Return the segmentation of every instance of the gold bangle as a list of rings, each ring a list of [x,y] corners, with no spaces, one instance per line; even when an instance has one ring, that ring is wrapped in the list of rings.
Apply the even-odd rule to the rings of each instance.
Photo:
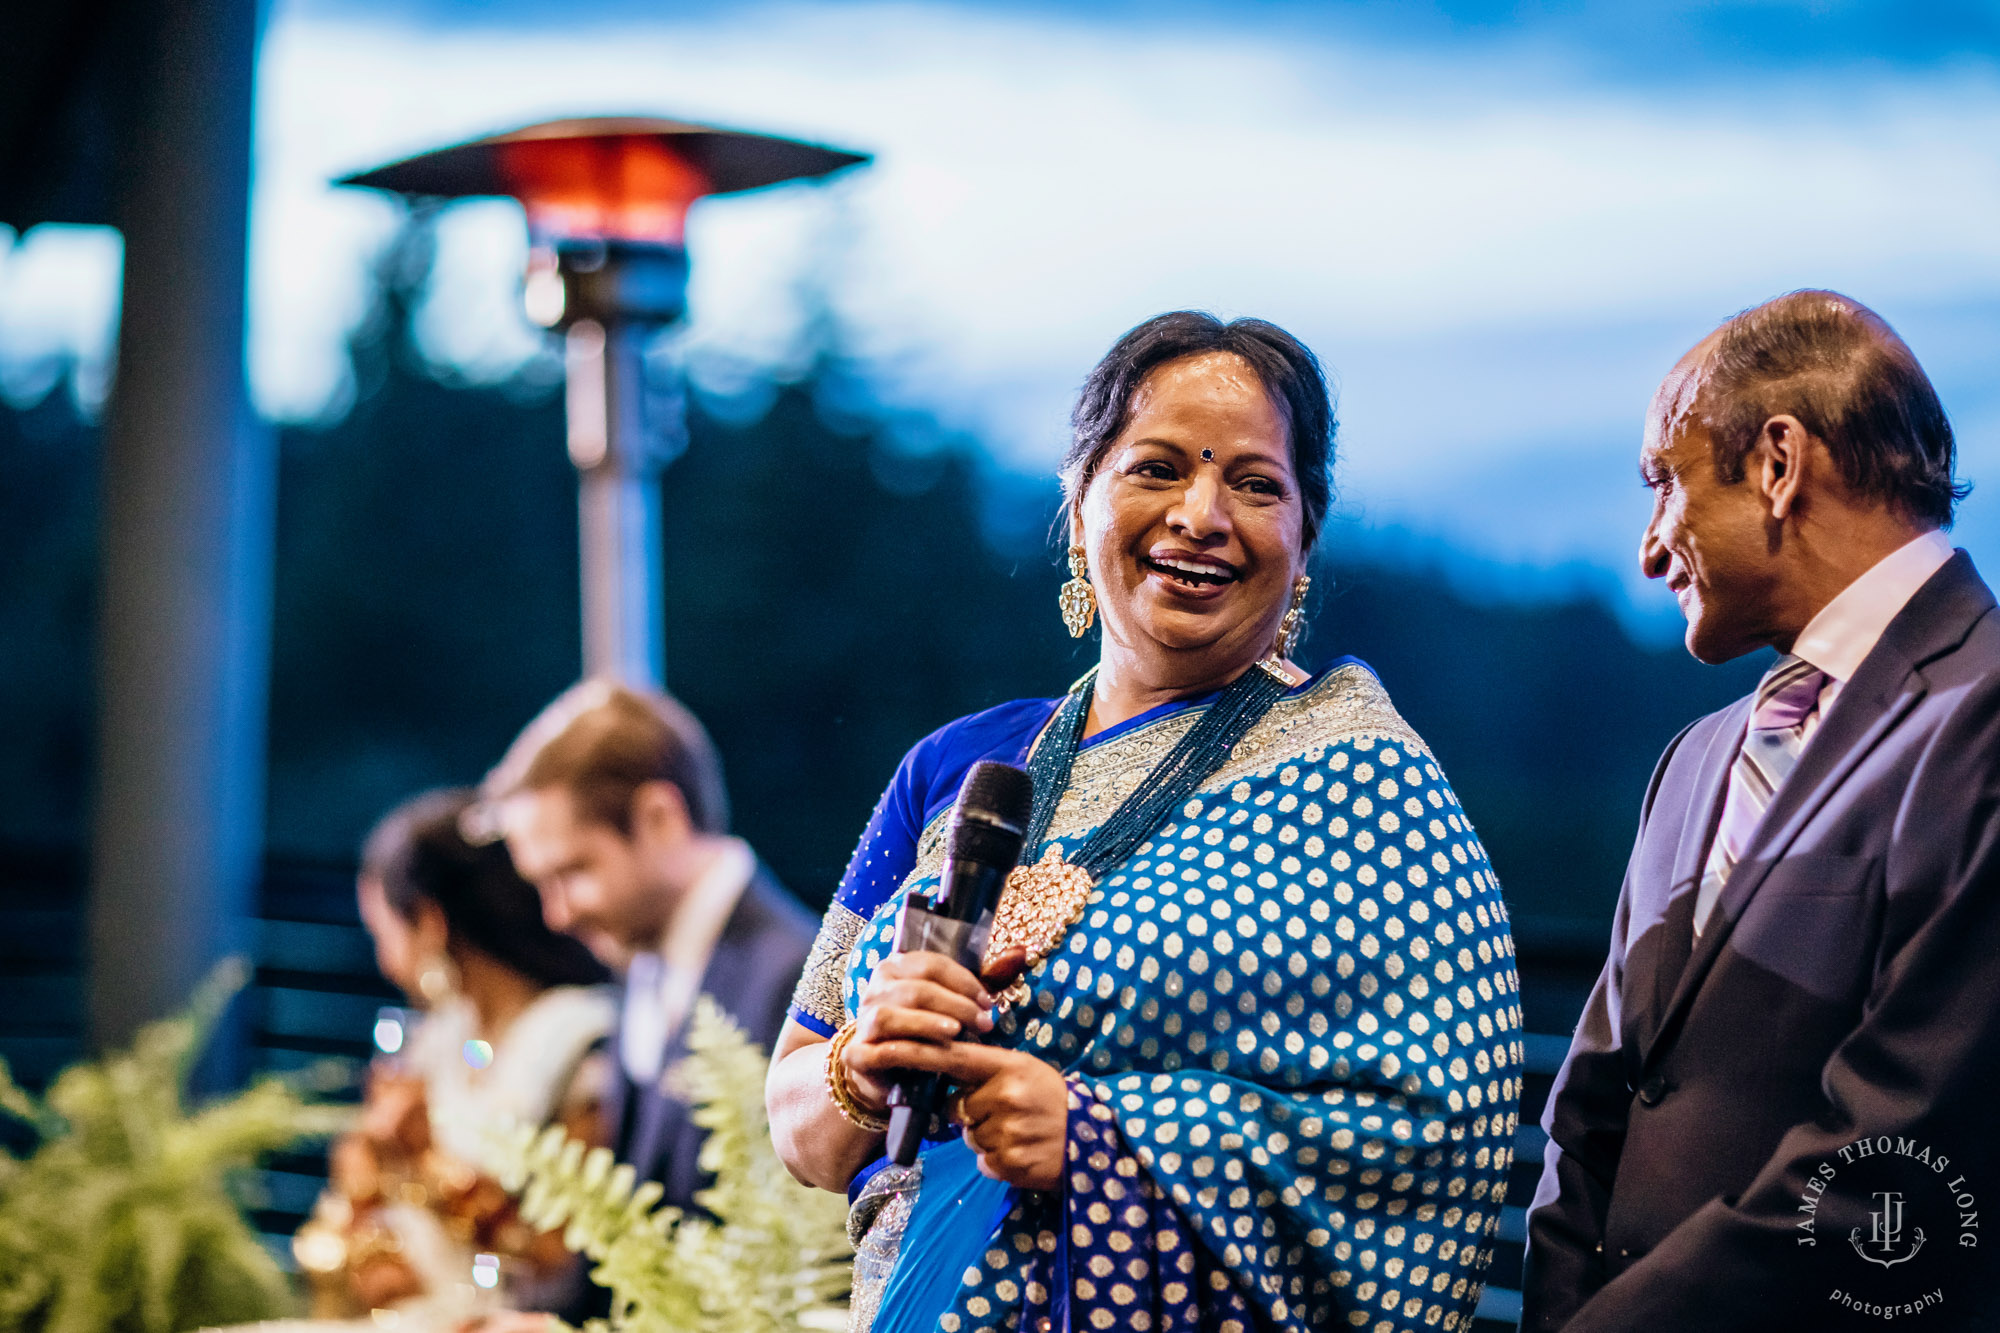
[[[829,1097],[844,1119],[857,1128],[869,1133],[882,1133],[888,1128],[888,1119],[875,1114],[860,1104],[853,1091],[841,1061],[841,1055],[856,1029],[856,1023],[850,1019],[829,1041],[825,1077]]]

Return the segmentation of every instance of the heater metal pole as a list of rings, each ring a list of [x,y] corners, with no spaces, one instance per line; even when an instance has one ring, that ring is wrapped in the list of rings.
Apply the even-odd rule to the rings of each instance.
[[[588,319],[574,324],[566,334],[568,449],[579,474],[584,674],[657,687],[664,685],[664,609],[659,472],[646,448],[642,348],[644,330],[628,325],[607,327]]]
[[[585,674],[664,686],[664,576],[658,475],[685,439],[678,409],[659,404],[649,421],[642,349],[647,338],[683,315],[689,262],[680,241],[688,207],[697,199],[827,176],[870,160],[865,155],[768,135],[653,117],[598,117],[545,122],[440,149],[341,179],[343,184],[438,199],[503,195],[522,201],[534,245],[524,294],[530,319],[566,334],[568,440],[579,473]]]
[[[681,422],[649,418],[643,351],[648,338],[682,314],[687,273],[686,253],[677,246],[615,241],[572,241],[558,244],[555,263],[564,294],[557,326],[565,330],[566,408],[569,455],[578,470],[585,675],[656,687],[665,685],[665,610],[659,474],[679,437]]]

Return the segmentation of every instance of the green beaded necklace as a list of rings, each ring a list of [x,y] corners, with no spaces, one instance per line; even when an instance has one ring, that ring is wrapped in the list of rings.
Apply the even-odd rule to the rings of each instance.
[[[1096,669],[1085,676],[1064,700],[1028,763],[1036,792],[1025,846],[1036,850],[1037,860],[1022,863],[1010,876],[989,936],[989,961],[1011,946],[1024,949],[1027,964],[1001,997],[1002,1007],[1024,1003],[1029,995],[1025,974],[1050,955],[1083,913],[1097,878],[1132,855],[1227,758],[1235,745],[1295,683],[1273,657],[1257,663],[1234,681],[1098,829],[1068,856],[1059,856],[1046,837],[1058,805],[1068,787],[1094,692]]]
[[[1094,880],[1134,852],[1198,786],[1226,760],[1232,748],[1291,687],[1291,682],[1268,661],[1261,661],[1235,680],[1087,841],[1063,858],[1067,863],[1087,871]],[[1094,694],[1095,667],[1068,694],[1030,760],[1028,769],[1035,783],[1035,799],[1026,843],[1040,860],[1058,803],[1067,789]]]

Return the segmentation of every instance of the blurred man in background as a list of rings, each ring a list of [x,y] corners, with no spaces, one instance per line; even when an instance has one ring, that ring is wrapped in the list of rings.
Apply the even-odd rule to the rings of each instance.
[[[615,1048],[620,1072],[607,1107],[609,1141],[618,1158],[664,1186],[666,1202],[688,1208],[703,1181],[697,1160],[702,1134],[665,1079],[683,1051],[686,1027],[698,995],[709,994],[766,1049],[775,1041],[816,927],[743,841],[727,834],[727,802],[718,760],[706,731],[684,707],[662,694],[589,680],[556,699],[526,728],[487,779],[482,794],[521,874],[537,887],[549,926],[578,938],[625,979]]]
[[[1543,1121],[1552,1139],[1528,1227],[1524,1328],[1531,1330],[1745,1330],[1875,1326],[1887,1314],[1921,1314],[1923,1328],[1989,1327],[1995,1320],[1992,1247],[1978,1245],[1976,1192],[2000,1180],[1992,1081],[2000,1062],[2000,611],[1967,555],[1944,538],[1957,499],[1952,428],[1911,349],[1872,311],[1828,291],[1782,297],[1731,319],[1683,358],[1655,396],[1640,465],[1656,503],[1641,545],[1642,570],[1677,593],[1694,657],[1715,664],[1769,646],[1780,653],[1753,695],[1690,725],[1669,747],[1651,781],[1614,926],[1611,956],[1587,1006]]]

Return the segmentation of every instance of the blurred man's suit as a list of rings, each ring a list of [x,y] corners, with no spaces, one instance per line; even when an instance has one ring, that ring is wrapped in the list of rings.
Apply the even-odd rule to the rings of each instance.
[[[620,1054],[619,1071],[606,1112],[614,1133],[612,1147],[619,1161],[632,1164],[640,1178],[660,1181],[668,1204],[690,1209],[705,1180],[696,1160],[705,1133],[691,1122],[689,1105],[670,1089],[673,1068],[686,1053],[688,1011],[695,993],[710,995],[765,1051],[774,1046],[818,925],[777,882],[767,867],[746,857],[747,877],[721,925],[696,985],[683,988],[684,1000],[654,1058],[631,1050],[634,1024],[646,1021],[629,993],[614,1042]],[[627,977],[627,986],[660,984],[649,960]],[[690,897],[699,897],[705,889],[699,885]]]
[[[672,1071],[686,1053],[687,1024],[696,995],[709,996],[766,1051],[775,1044],[818,925],[778,883],[769,870],[740,844],[741,860],[719,867],[724,881],[698,884],[689,894],[696,952],[713,937],[705,962],[693,969],[700,982],[676,986],[669,963],[664,976],[660,958],[642,954],[628,974],[618,1031],[611,1037],[617,1068],[605,1109],[615,1158],[633,1166],[641,1180],[656,1180],[664,1187],[664,1202],[688,1210],[708,1181],[697,1162],[705,1132],[692,1122],[690,1105],[671,1090]],[[589,1282],[580,1270],[567,1294],[554,1302],[561,1317],[575,1326],[608,1313],[609,1292]],[[721,903],[706,931],[698,920],[703,909]],[[667,1015],[651,999],[664,990],[669,997]],[[678,933],[685,940],[690,923],[684,915]],[[670,930],[665,953],[672,953],[676,931]]]
[[[1781,1330],[1880,1325],[1846,1312],[1832,1294],[1890,1280],[1853,1248],[1869,1232],[1871,1201],[1843,1192],[1858,1173],[1839,1152],[1865,1136],[1889,1135],[1951,1158],[1950,1172],[1984,1197],[2000,1198],[2000,612],[1967,555],[1958,551],[1909,597],[1832,700],[1695,933],[1697,889],[1753,702],[1748,698],[1692,724],[1669,746],[1650,782],[1607,959],[1543,1118],[1552,1140],[1529,1224],[1524,1330]],[[1956,1214],[1932,1225],[1929,1243],[1941,1277],[1943,1303],[1914,1317],[1918,1329],[2000,1326],[1994,1236],[1982,1248],[1963,1248]],[[1924,1178],[1912,1177],[1909,1202],[1944,1217]],[[1842,1173],[1821,1198],[1810,1183],[1827,1161]]]

